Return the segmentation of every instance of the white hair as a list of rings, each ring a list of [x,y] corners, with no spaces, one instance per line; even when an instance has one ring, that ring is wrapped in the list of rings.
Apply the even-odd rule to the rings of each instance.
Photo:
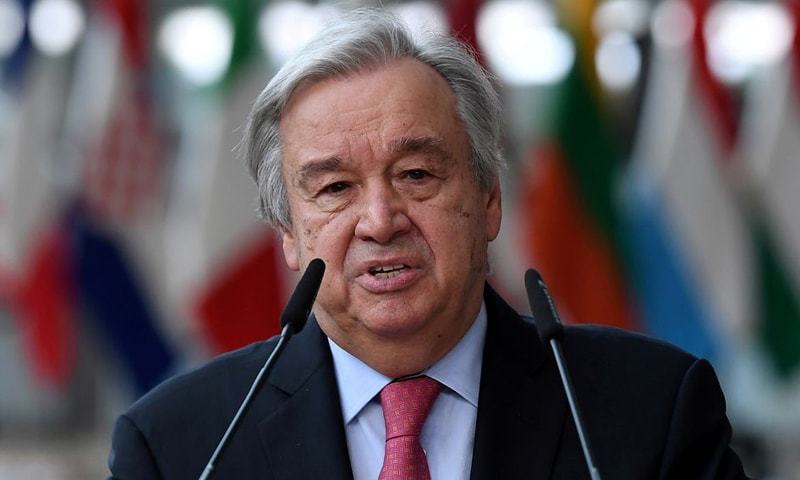
[[[501,115],[500,102],[489,75],[475,59],[466,46],[451,37],[430,33],[413,37],[405,25],[391,13],[376,9],[359,9],[346,14],[325,30],[279,70],[256,99],[247,121],[242,147],[246,164],[259,189],[259,213],[269,223],[285,231],[291,226],[291,218],[281,165],[282,154],[279,127],[282,112],[296,88],[303,82],[313,82],[336,77],[344,77],[405,58],[413,58],[433,68],[447,81],[457,100],[457,112],[469,138],[473,173],[480,188],[487,190],[493,186],[505,164],[501,149]]]

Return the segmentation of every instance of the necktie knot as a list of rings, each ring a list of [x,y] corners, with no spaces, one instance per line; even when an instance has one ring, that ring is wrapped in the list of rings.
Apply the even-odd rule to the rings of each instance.
[[[386,430],[386,438],[390,439],[400,436],[419,436],[428,414],[440,390],[440,384],[435,380],[426,376],[411,379],[393,382],[386,386],[380,393],[380,398],[385,420]]]

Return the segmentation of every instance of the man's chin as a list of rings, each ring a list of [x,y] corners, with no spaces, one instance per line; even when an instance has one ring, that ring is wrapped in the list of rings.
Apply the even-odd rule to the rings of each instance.
[[[388,339],[394,338],[399,339],[410,337],[422,330],[429,323],[427,319],[401,314],[386,316],[386,315],[362,317],[361,322],[367,330],[376,336]]]

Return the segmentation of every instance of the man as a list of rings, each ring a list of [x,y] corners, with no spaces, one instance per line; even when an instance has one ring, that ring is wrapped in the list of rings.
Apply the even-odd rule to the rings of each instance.
[[[217,478],[343,478],[370,479],[589,478],[555,365],[530,322],[519,316],[487,286],[487,244],[497,236],[501,222],[499,101],[490,81],[466,50],[449,38],[431,37],[414,42],[394,18],[378,11],[358,11],[332,27],[280,70],[255,102],[245,137],[247,161],[260,190],[262,214],[282,231],[284,256],[290,268],[301,271],[315,257],[325,260],[326,272],[308,325],[290,342],[213,472]],[[601,473],[609,479],[744,478],[739,460],[728,447],[730,433],[722,396],[710,365],[662,343],[599,327],[567,327],[564,346]],[[274,339],[223,356],[196,371],[166,382],[137,402],[117,421],[109,464],[114,478],[197,478],[274,343]]]

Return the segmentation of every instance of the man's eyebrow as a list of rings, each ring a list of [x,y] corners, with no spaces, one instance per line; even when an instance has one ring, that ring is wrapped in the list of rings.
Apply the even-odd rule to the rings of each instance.
[[[437,153],[447,157],[445,150],[441,147],[444,142],[441,138],[429,136],[423,136],[419,137],[403,137],[390,143],[388,147],[390,154],[423,152],[424,153]]]
[[[338,156],[332,156],[310,161],[304,164],[298,171],[298,183],[301,187],[306,188],[310,180],[319,175],[332,172],[341,171],[342,161]]]

